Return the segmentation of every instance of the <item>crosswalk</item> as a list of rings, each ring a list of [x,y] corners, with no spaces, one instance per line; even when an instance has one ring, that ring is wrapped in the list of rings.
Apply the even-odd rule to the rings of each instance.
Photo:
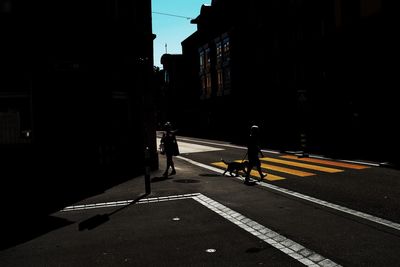
[[[286,179],[282,177],[277,175],[271,174],[267,174],[268,180],[273,181],[281,180]],[[226,167],[226,164],[222,162],[215,162],[211,164],[218,167],[219,167],[223,169]],[[259,177],[259,175],[258,171],[254,170],[251,170],[251,176]],[[243,175],[244,174],[241,170],[241,172],[238,172]],[[268,173],[263,173],[264,175]]]
[[[273,181],[283,180],[288,178],[288,176],[307,177],[325,174],[341,173],[347,170],[362,170],[370,167],[363,165],[325,159],[306,157],[301,158],[291,155],[282,155],[278,158],[272,157],[266,157],[260,158],[261,162],[261,166],[264,174],[269,174],[263,179]],[[214,166],[224,169],[226,168],[226,164],[222,161],[210,163]],[[260,178],[258,171],[252,170],[250,174],[254,177]],[[235,160],[236,162],[240,162],[242,160]],[[245,173],[241,172],[239,173],[243,175]]]

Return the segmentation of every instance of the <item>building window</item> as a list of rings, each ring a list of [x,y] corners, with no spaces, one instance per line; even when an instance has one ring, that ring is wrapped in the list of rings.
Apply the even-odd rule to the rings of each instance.
[[[361,13],[361,17],[366,17],[371,16],[380,12],[382,7],[381,7],[382,5],[381,0],[377,0],[373,1],[369,0],[361,0],[360,6],[361,5],[360,11]]]
[[[206,97],[206,78],[207,77],[203,76],[201,78],[201,99],[205,99]]]
[[[218,89],[217,94],[218,96],[222,96],[223,94],[223,74],[222,70],[218,69],[220,70],[217,70],[217,83]]]
[[[211,60],[211,53],[210,48],[207,48],[205,51],[205,60],[206,68],[210,68]]]
[[[231,48],[230,47],[230,43],[229,38],[225,38],[223,42],[223,56],[225,60],[225,61],[229,61],[230,59],[230,52]]]
[[[231,84],[231,73],[230,68],[225,68],[223,72],[223,83],[224,91],[224,95],[230,94]]]
[[[204,69],[205,64],[204,53],[202,50],[199,55],[200,69],[200,70]]]
[[[212,89],[211,86],[211,75],[209,72],[206,76],[206,98],[210,98],[211,96]]]
[[[216,44],[216,48],[217,64],[218,64],[222,62],[222,44],[223,43],[219,42]]]
[[[165,70],[164,73],[164,80],[165,84],[169,84],[170,79],[169,76],[169,72]]]

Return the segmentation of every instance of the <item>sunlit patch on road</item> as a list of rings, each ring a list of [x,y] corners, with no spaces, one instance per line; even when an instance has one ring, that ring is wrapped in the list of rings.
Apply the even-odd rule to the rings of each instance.
[[[203,152],[218,151],[224,150],[224,149],[208,146],[195,144],[179,141],[178,140],[179,149],[181,154],[186,154]],[[159,147],[160,142],[160,138],[157,138],[157,147]]]

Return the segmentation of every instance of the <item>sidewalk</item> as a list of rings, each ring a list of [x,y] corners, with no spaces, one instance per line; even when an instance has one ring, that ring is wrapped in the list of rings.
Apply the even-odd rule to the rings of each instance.
[[[165,179],[160,175],[164,172],[165,160],[164,156],[160,156],[160,169],[152,173],[151,194],[144,196],[144,177],[137,177],[110,189],[103,193],[81,201],[64,210],[51,215],[52,220],[58,221],[58,226],[29,241],[7,249],[0,252],[0,261],[2,266],[116,266],[124,265],[135,266],[249,266],[265,264],[269,261],[268,266],[301,266],[302,264],[275,249],[255,236],[246,232],[200,203],[196,193],[219,194],[223,191],[230,192],[234,187],[247,188],[240,181],[234,182],[228,177],[222,177],[175,158],[177,175]]]

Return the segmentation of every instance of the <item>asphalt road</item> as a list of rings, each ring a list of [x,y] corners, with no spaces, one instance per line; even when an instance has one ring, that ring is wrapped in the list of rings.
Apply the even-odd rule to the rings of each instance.
[[[312,175],[303,177],[266,168],[264,171],[269,174],[276,175],[285,179],[273,181],[265,181],[277,186],[291,190],[327,201],[353,209],[364,212],[393,221],[400,222],[400,214],[399,210],[400,196],[400,170],[376,166],[380,163],[357,161],[348,162],[344,159],[325,159],[310,157],[323,162],[317,163],[312,162],[307,158],[303,159],[289,154],[283,154],[273,151],[270,153],[264,150],[265,156],[276,159],[291,162],[309,164],[313,166],[318,166],[332,168],[341,172],[328,173],[313,169],[289,165],[284,162],[271,162],[261,161],[268,165],[282,167],[314,174]],[[191,142],[197,144],[206,146],[205,150],[210,146],[214,149],[222,149],[222,150],[183,154],[182,156],[204,164],[210,165],[223,159],[227,161],[242,160],[245,156],[246,152],[245,148],[217,141],[204,140],[191,138]],[[341,164],[350,164],[350,167],[342,167]],[[180,139],[187,142],[187,138]],[[323,161],[330,162],[328,165]],[[337,165],[331,165],[337,163]]]
[[[151,175],[151,194],[144,195],[144,177],[136,177],[76,203],[45,217],[36,218],[28,217],[17,227],[11,227],[8,232],[9,239],[3,243],[0,258],[0,266],[305,266],[398,266],[400,246],[399,204],[399,171],[357,163],[345,165],[339,160],[324,159],[318,163],[295,158],[289,158],[282,154],[265,151],[263,162],[267,167],[268,179],[250,186],[244,185],[240,177],[222,176],[221,158],[227,161],[242,160],[247,150],[226,143],[207,140],[180,138],[181,156],[175,159],[177,174],[166,179],[161,176],[165,167],[165,157],[160,155],[160,169]],[[353,170],[348,167],[362,166]]]

